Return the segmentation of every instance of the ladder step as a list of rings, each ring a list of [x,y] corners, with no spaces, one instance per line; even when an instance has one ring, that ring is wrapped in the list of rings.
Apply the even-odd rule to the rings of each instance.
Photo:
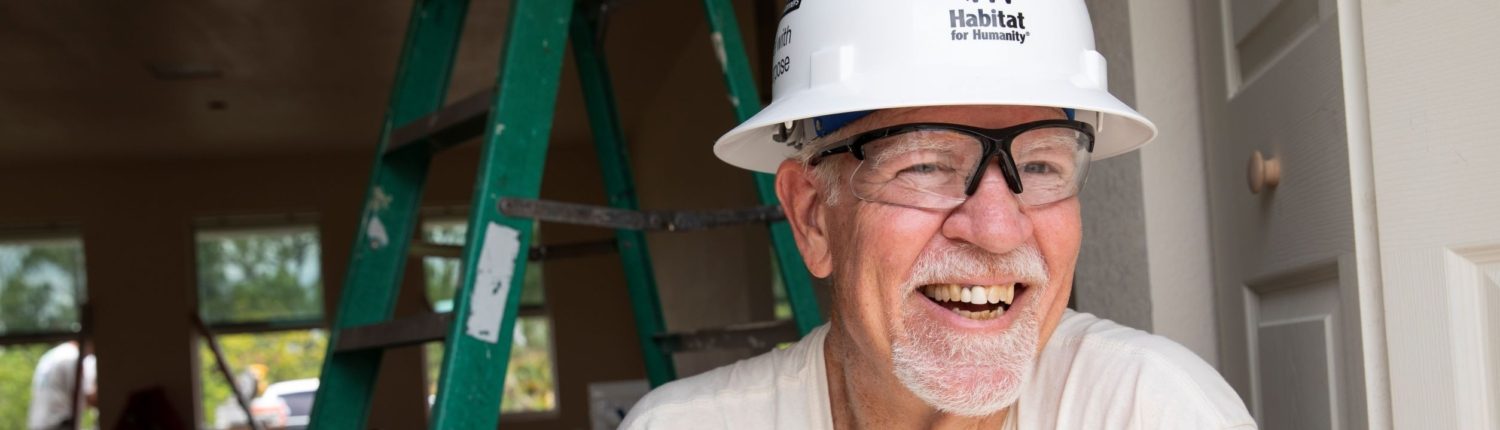
[[[433,341],[445,340],[447,330],[451,327],[452,315],[448,312],[430,313],[400,318],[385,322],[349,328],[340,331],[337,343],[334,348],[334,352],[348,352],[372,349],[385,349],[418,344]]]
[[[531,247],[528,254],[528,260],[533,261],[554,260],[615,253],[617,249],[617,242],[613,239]],[[428,242],[414,242],[409,247],[409,255],[419,257],[431,257],[462,258],[464,246],[440,244]]]
[[[435,112],[418,118],[400,126],[392,132],[385,153],[393,153],[414,145],[425,144],[432,153],[455,146],[483,134],[495,95],[495,88],[489,88],[445,107]]]
[[[758,322],[733,325],[720,328],[705,329],[687,332],[656,334],[655,339],[666,352],[671,353],[736,348],[749,348],[755,350],[763,350],[771,348],[780,343],[794,342],[800,339],[800,333],[794,320],[779,320],[778,321]]]
[[[761,206],[745,209],[734,209],[691,211],[655,211],[622,209],[613,207],[521,198],[501,198],[499,202],[499,211],[507,216],[553,222],[628,230],[678,231],[700,230],[745,224],[762,223],[784,220],[785,216],[780,206]]]
[[[375,349],[387,349],[435,341],[445,341],[452,318],[451,312],[432,312],[424,314],[400,318],[385,322],[355,327],[342,330],[334,352],[348,352]],[[518,315],[522,317],[544,315],[546,311],[539,305],[522,304],[517,308]]]

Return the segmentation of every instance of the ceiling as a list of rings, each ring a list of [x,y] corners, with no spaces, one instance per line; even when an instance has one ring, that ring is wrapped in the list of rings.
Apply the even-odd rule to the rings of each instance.
[[[40,165],[81,162],[106,163],[144,160],[274,156],[313,153],[373,151],[412,2],[408,1],[314,2],[255,0],[151,0],[136,2],[50,1],[0,1],[0,165]],[[633,120],[629,100],[659,97],[667,82],[649,79],[652,64],[673,63],[684,55],[710,50],[700,7],[680,7],[682,2],[626,1],[612,15],[606,45],[626,126]],[[473,0],[448,99],[453,100],[493,84],[509,3],[495,0]],[[587,141],[576,81],[568,71],[564,78],[554,135],[557,141]],[[741,20],[753,19],[750,1],[740,1]],[[693,22],[697,25],[659,25],[665,22]]]

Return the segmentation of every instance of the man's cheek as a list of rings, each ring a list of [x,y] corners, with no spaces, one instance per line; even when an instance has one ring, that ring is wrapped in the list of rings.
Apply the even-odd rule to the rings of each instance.
[[[866,224],[861,234],[865,240],[859,251],[870,257],[874,257],[875,269],[881,273],[881,281],[892,287],[905,282],[909,271],[922,251],[932,239],[941,223],[929,214],[909,209],[897,209],[881,211],[869,214],[866,218],[873,221]]]
[[[1071,261],[1075,258],[1081,242],[1081,219],[1077,200],[1075,198],[1059,202],[1049,207],[1028,211],[1027,215],[1030,219],[1034,227],[1034,234],[1039,246],[1050,263],[1055,260]]]

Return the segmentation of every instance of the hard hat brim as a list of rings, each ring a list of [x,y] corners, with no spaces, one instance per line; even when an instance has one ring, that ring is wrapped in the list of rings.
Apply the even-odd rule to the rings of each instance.
[[[989,87],[989,91],[953,88],[958,83],[950,82],[914,82],[902,88],[884,88],[877,90],[862,90],[846,84],[826,85],[801,91],[775,102],[720,138],[713,148],[717,157],[734,166],[765,173],[774,173],[781,163],[796,152],[796,148],[773,141],[772,136],[778,124],[826,115],[854,111],[927,106],[960,106],[999,105],[1071,108],[1078,110],[1078,119],[1095,125],[1097,132],[1093,159],[1098,160],[1121,154],[1140,147],[1155,137],[1158,131],[1153,123],[1106,91],[1075,86],[1069,82],[1035,82]],[[1057,100],[1069,100],[1061,105]]]

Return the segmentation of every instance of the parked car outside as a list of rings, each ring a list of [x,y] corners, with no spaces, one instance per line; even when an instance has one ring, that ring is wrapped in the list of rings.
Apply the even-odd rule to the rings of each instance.
[[[256,411],[257,419],[261,418],[260,404],[277,405],[284,409],[284,419],[282,428],[289,430],[303,430],[307,428],[309,421],[314,398],[319,385],[319,380],[315,378],[309,378],[278,382],[269,385],[252,407]]]

